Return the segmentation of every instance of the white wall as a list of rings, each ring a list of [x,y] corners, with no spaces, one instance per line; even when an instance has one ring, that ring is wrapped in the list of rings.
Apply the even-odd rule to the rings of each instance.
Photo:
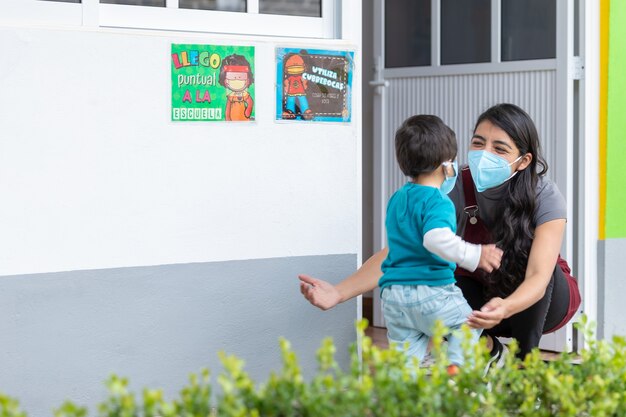
[[[282,39],[104,29],[91,30],[35,28],[0,26],[0,47],[4,58],[0,63],[0,124],[2,128],[0,139],[0,275],[131,266],[360,252],[360,71],[356,70],[353,85],[353,120],[351,124],[275,123],[275,78],[274,47],[281,46],[351,49],[358,45],[340,40],[301,41]],[[171,43],[239,44],[256,46],[256,123],[239,124],[219,123],[183,123],[170,121],[171,90],[169,53]]]
[[[162,386],[170,399],[186,381],[186,375],[205,366],[219,374],[218,349],[243,357],[253,378],[260,382],[280,366],[277,340],[280,335],[292,341],[307,376],[316,370],[315,351],[324,336],[334,337],[341,365],[348,365],[348,345],[355,340],[354,319],[360,315],[360,300],[349,301],[326,313],[311,306],[299,295],[297,273],[312,273],[335,283],[353,271],[361,259],[361,141],[360,6],[344,1],[341,30],[345,40],[314,40],[97,28],[39,27],[0,13],[0,269],[0,391],[18,398],[29,415],[46,416],[67,398],[92,409],[105,397],[103,382],[110,372],[128,376],[135,390]],[[255,45],[256,123],[171,123],[170,47],[171,43]],[[356,65],[353,82],[353,114],[351,124],[275,123],[275,46],[327,49],[355,49]],[[98,16],[82,16],[93,23]]]

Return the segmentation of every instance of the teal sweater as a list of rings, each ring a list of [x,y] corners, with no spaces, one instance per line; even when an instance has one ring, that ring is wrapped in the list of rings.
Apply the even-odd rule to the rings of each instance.
[[[437,286],[450,284],[455,282],[454,276],[455,264],[448,262],[425,249],[423,245],[423,236],[430,230],[437,228],[449,228],[454,234],[456,230],[456,218],[454,205],[447,195],[443,195],[437,188],[417,184],[409,182],[395,192],[389,201],[386,216],[386,227],[389,253],[382,265],[383,275],[379,281],[381,289],[391,285],[422,285]]]

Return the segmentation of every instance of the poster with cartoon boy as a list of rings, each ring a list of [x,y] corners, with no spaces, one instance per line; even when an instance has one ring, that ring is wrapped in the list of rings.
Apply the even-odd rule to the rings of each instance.
[[[351,122],[351,86],[354,64],[354,53],[350,51],[323,50],[295,48],[276,48],[276,120],[300,122]]]

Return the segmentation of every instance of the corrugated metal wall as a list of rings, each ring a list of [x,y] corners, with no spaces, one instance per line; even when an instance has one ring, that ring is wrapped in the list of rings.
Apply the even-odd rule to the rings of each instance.
[[[455,131],[459,145],[458,160],[460,165],[466,163],[466,154],[476,118],[491,105],[504,102],[514,103],[527,111],[536,123],[545,157],[549,167],[548,176],[554,180],[559,158],[556,149],[556,70],[535,70],[533,71],[440,76],[429,76],[398,78],[387,78],[390,84],[386,92],[386,117],[388,168],[386,188],[388,195],[383,197],[386,201],[394,191],[407,181],[395,162],[394,139],[395,131],[406,118],[415,114],[433,114],[439,116]]]

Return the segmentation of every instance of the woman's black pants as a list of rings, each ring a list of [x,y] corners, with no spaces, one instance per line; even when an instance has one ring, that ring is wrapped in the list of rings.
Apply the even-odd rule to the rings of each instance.
[[[563,319],[567,313],[569,302],[569,288],[566,278],[558,264],[543,297],[543,298],[529,308],[506,319],[492,329],[487,329],[484,333],[492,336],[511,337],[517,340],[519,347],[518,357],[522,358],[534,348],[538,346],[542,334],[556,327]],[[470,277],[456,277],[457,281],[456,285],[461,289],[472,309],[479,310],[488,301],[482,283]]]

